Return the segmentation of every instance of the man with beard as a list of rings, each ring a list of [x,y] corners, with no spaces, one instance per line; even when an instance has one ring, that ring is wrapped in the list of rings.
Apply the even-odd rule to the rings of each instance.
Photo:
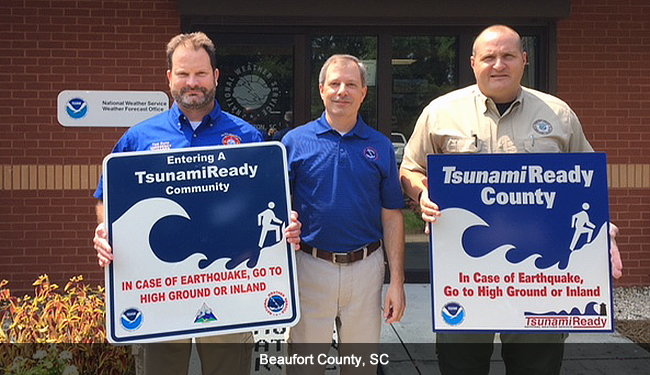
[[[167,74],[171,94],[175,101],[172,108],[129,129],[118,142],[113,152],[160,150],[191,147],[235,144],[264,141],[261,134],[252,126],[241,119],[222,111],[215,97],[219,74],[216,64],[215,44],[203,33],[198,32],[190,34],[181,34],[171,39],[167,46],[168,69]],[[231,373],[236,374],[249,374],[253,336],[249,332],[197,338],[197,346],[202,365],[203,374]],[[144,344],[144,371],[146,375],[173,374],[187,374],[191,350],[191,340],[187,339],[161,344]],[[99,224],[95,232],[94,243],[100,266],[105,267],[113,260],[112,250],[106,239],[106,232],[104,222],[103,187],[101,179],[94,196],[99,199],[96,209]],[[300,226],[296,213],[292,213],[292,223],[285,231],[287,242],[299,245]],[[207,343],[232,344],[228,345],[207,345]]]

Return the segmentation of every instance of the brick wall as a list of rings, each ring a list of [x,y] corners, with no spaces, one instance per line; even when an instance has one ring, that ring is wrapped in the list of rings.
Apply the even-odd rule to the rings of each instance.
[[[5,0],[0,3],[0,144],[0,280],[7,279],[13,291],[30,291],[32,282],[41,274],[46,273],[56,282],[64,285],[71,276],[81,274],[94,285],[103,281],[103,273],[97,265],[91,239],[95,225],[94,200],[91,196],[96,184],[99,166],[125,128],[64,128],[56,121],[56,96],[63,90],[153,90],[168,91],[165,76],[166,64],[164,48],[169,39],[181,30],[176,0],[57,1],[43,0]]]
[[[608,163],[620,166],[610,180],[618,182],[610,187],[610,200],[612,220],[621,228],[619,242],[626,270],[618,285],[650,285],[650,185],[646,180],[650,161],[650,67],[647,63],[650,59],[650,2],[646,0],[572,0],[571,17],[558,23],[558,95],[569,103],[579,116],[589,139],[596,150],[608,152]]]
[[[7,278],[13,291],[29,291],[31,282],[40,274],[47,273],[56,283],[63,284],[72,276],[82,274],[93,284],[102,282],[103,274],[97,266],[91,240],[95,222],[93,191],[99,172],[97,167],[125,129],[121,128],[63,128],[56,120],[56,97],[61,90],[166,90],[164,44],[181,29],[176,0],[127,0],[105,1],[4,0],[0,2],[0,180],[0,280]],[[576,110],[594,147],[609,154],[612,218],[623,229],[619,238],[626,269],[620,285],[650,285],[650,158],[645,147],[650,146],[650,44],[650,3],[646,0],[572,0],[572,16],[558,24],[558,94]]]

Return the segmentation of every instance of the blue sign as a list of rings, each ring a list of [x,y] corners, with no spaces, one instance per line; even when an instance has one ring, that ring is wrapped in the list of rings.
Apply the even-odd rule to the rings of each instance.
[[[609,212],[606,165],[606,155],[601,153],[559,154],[531,154],[429,155],[428,170],[430,199],[440,206],[443,215],[432,227],[432,280],[434,331],[480,330],[514,331],[529,330],[560,331],[612,331],[611,274],[609,258]]]
[[[285,149],[279,142],[271,143],[184,149],[161,152],[135,152],[109,155],[104,162],[104,179],[106,219],[115,259],[107,271],[108,337],[113,342],[159,341],[180,338],[246,331],[271,326],[293,325],[297,322],[299,311],[296,295],[295,267],[292,247],[285,241],[284,230],[290,222],[290,210]]]

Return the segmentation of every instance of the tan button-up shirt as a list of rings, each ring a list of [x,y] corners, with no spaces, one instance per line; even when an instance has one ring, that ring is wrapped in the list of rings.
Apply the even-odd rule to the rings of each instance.
[[[426,173],[426,155],[437,153],[518,153],[565,152],[593,152],[592,148],[585,136],[577,116],[565,102],[553,96],[531,89],[522,88],[517,98],[501,116],[495,103],[480,92],[477,86],[473,85],[450,93],[435,99],[424,109],[416,124],[414,131],[405,149],[402,167],[409,170]]]

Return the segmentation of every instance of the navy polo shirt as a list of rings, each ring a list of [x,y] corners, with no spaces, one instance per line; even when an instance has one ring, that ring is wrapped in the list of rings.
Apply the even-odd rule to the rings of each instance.
[[[387,137],[369,126],[359,117],[356,125],[350,132],[342,136],[329,125],[324,113],[321,118],[294,129],[286,134],[282,141],[287,148],[289,173],[294,207],[302,224],[301,238],[312,246],[325,250],[340,252],[351,251],[382,238],[381,208],[400,209],[404,207],[404,200],[401,189],[393,146]]]
[[[237,144],[263,141],[262,135],[254,127],[238,117],[222,111],[219,103],[215,101],[215,107],[212,112],[205,116],[197,129],[193,130],[190,123],[176,103],[168,110],[142,122],[129,129],[115,145],[112,153],[135,151],[162,150],[192,147]],[[99,199],[103,199],[103,174],[94,196]]]

